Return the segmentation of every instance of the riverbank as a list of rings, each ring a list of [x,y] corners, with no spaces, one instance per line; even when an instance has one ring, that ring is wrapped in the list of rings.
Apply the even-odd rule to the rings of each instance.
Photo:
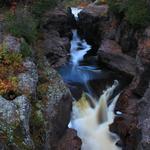
[[[95,97],[99,97],[104,89],[108,86],[112,85],[112,80],[119,76],[120,81],[124,80],[126,86],[121,88],[122,91],[116,104],[115,111],[123,113],[116,117],[114,123],[110,125],[110,130],[118,134],[121,140],[116,143],[126,150],[136,150],[149,149],[149,101],[150,61],[150,27],[147,25],[143,27],[133,27],[126,18],[120,14],[112,13],[107,5],[101,5],[87,4],[82,6],[83,10],[81,11],[77,23],[70,10],[58,7],[45,12],[38,18],[33,18],[34,13],[29,11],[26,7],[13,16],[8,15],[6,19],[4,14],[0,15],[0,49],[0,106],[2,107],[0,119],[0,149],[53,149],[76,150],[81,148],[82,142],[78,136],[76,131],[68,128],[68,124],[70,119],[72,104],[72,95],[78,99],[80,98],[85,87],[81,88],[78,86],[66,85],[55,69],[65,64],[69,61],[72,35],[72,28],[76,27],[81,38],[86,40],[88,44],[93,48],[84,56],[85,61],[81,63],[81,67],[85,68],[89,62],[96,64],[97,69],[92,70],[98,77],[102,76],[98,73],[98,69],[112,72],[108,75],[104,73],[101,80],[89,80],[88,82],[95,92]],[[9,25],[6,32],[6,25]]]

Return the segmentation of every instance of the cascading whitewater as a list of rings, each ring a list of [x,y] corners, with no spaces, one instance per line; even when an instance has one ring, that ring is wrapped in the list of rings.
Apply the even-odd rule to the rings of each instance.
[[[74,66],[78,66],[80,61],[83,60],[84,55],[91,49],[91,46],[87,44],[88,43],[84,40],[81,40],[78,35],[77,32],[77,30],[72,30],[73,36],[71,43],[71,50],[70,48],[71,56],[71,62],[72,62]]]
[[[120,148],[115,145],[115,144],[118,139],[118,137],[114,134],[109,131],[109,126],[113,121],[115,116],[113,111],[117,100],[119,96],[118,94],[113,100],[109,107],[107,107],[107,102],[113,93],[114,89],[117,87],[118,83],[119,82],[115,81],[114,84],[105,91],[104,92],[100,98],[98,102],[91,100],[91,102],[94,101],[92,105],[94,106],[91,106],[88,100],[83,95],[82,97],[79,101],[75,101],[73,104],[72,118],[71,121],[71,127],[77,130],[78,134],[78,135],[82,140],[83,144],[82,145],[82,150],[120,150]]]

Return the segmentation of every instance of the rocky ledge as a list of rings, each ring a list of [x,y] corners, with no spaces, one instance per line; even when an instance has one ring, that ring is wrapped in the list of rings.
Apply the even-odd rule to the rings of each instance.
[[[8,53],[10,56],[14,54],[20,60],[18,65],[22,67],[20,72],[12,74],[19,68],[10,68],[13,70],[6,70],[11,73],[8,75],[16,75],[14,80],[16,91],[13,91],[13,95],[0,95],[0,108],[1,106],[0,115],[0,149],[13,149],[17,150],[28,149],[67,149],[80,149],[81,144],[81,140],[77,136],[76,131],[67,128],[69,123],[72,105],[72,96],[69,89],[68,89],[63,81],[57,71],[53,69],[45,56],[41,56],[36,62],[33,56],[22,58],[21,60],[21,41],[24,39],[17,38],[11,35],[3,35],[2,45],[7,44],[8,48]],[[8,65],[7,64],[1,64],[1,70],[2,67]],[[67,136],[72,137],[70,140]],[[57,45],[54,46],[57,47]]]
[[[105,5],[97,6],[93,5],[87,7],[83,9],[79,15],[79,29],[82,35],[88,42],[92,44],[93,48],[98,47],[97,55],[99,65],[106,67],[116,72],[120,73],[127,78],[131,78],[133,80],[128,87],[121,92],[119,99],[116,105],[115,112],[119,111],[123,113],[119,115],[116,112],[116,117],[113,124],[110,125],[110,130],[118,134],[121,140],[117,144],[122,146],[124,150],[146,150],[150,148],[149,142],[150,136],[148,132],[149,128],[149,109],[148,109],[150,102],[148,102],[148,98],[150,93],[149,89],[150,73],[150,27],[140,30],[136,30],[123,19],[122,20],[117,16],[108,11],[107,6]],[[90,30],[92,32],[86,32]],[[94,41],[95,43],[91,42]]]
[[[42,32],[43,32],[40,39],[39,38],[38,46],[42,51],[43,49],[43,55],[45,55],[49,61],[50,65],[53,67],[58,67],[66,63],[67,59],[69,55],[70,43],[70,41],[72,34],[71,30],[74,23],[73,23],[74,21],[71,13],[64,10],[60,10],[56,9],[55,10],[48,12],[43,16],[41,28],[42,28]]]

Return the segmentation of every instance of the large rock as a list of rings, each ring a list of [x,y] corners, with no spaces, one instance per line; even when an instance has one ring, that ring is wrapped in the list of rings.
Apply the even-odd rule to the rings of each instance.
[[[49,63],[45,60],[44,64],[43,65],[43,69],[40,76],[40,81],[38,87],[38,98],[41,99],[41,106],[40,111],[42,112],[43,116],[43,120],[42,124],[43,124],[40,128],[38,125],[38,129],[43,131],[42,132],[42,133],[44,140],[42,143],[36,142],[38,147],[41,146],[40,148],[47,149],[55,149],[57,145],[58,142],[65,132],[68,127],[68,124],[70,120],[70,116],[72,103],[72,97],[69,90],[65,85],[63,81],[56,71],[50,67]],[[38,141],[38,137],[34,140]],[[38,131],[34,131],[38,133],[39,135]],[[34,120],[34,115],[33,118]]]
[[[118,46],[117,45],[113,43],[109,43],[110,44],[112,45],[108,45],[108,43],[109,42],[105,42],[106,46],[104,45],[101,46],[98,52],[98,60],[100,65],[104,64],[104,65],[113,70],[121,73],[126,75],[130,77],[134,77],[136,73],[136,63],[135,59],[131,57],[126,55],[119,52],[114,52],[117,51],[121,51],[118,48],[120,47]],[[104,48],[106,48],[106,52],[105,50]],[[115,48],[116,46],[116,50]]]
[[[45,57],[46,55],[48,59],[50,64],[54,67],[56,67],[60,66],[65,63],[66,63],[68,57],[68,53],[70,48],[70,44],[69,39],[65,37],[61,38],[58,32],[53,30],[54,31],[49,31],[49,32],[44,34],[44,39],[41,44],[41,49],[43,49],[45,54]]]
[[[20,39],[10,35],[8,35],[4,37],[4,41],[3,41],[5,45],[8,49],[10,51],[16,52],[20,52],[20,48],[21,44]]]
[[[70,48],[70,44],[69,39],[71,39],[72,34],[71,30],[72,22],[71,24],[72,20],[71,14],[70,14],[65,11],[56,9],[56,10],[51,11],[46,13],[42,20],[43,20],[42,22],[43,36],[40,42],[39,43],[39,49],[43,50],[44,51],[44,55],[47,56],[48,59],[50,64],[54,67],[58,67],[62,65],[67,62],[68,53]]]
[[[101,45],[98,51],[99,52],[103,51],[109,53],[117,53],[115,54],[123,52],[122,51],[121,47],[116,41],[108,39],[103,40],[101,41]]]
[[[18,75],[19,82],[18,85],[18,89],[20,93],[29,95],[32,94],[30,95],[35,95],[37,86],[38,79],[38,75],[37,68],[35,64],[32,60],[28,59],[26,59],[25,61],[24,59],[23,66],[25,68],[25,72]]]
[[[150,85],[149,83],[149,87],[146,91],[143,98],[139,101],[138,109],[139,113],[138,120],[139,125],[138,125],[141,130],[141,135],[142,133],[141,139],[139,143],[139,147],[138,150],[149,150],[150,146],[150,133],[149,135],[150,127],[150,101],[149,102],[150,94]]]
[[[46,30],[51,31],[49,30],[54,30],[58,31],[61,37],[70,37],[71,35],[71,25],[72,27],[71,20],[73,18],[70,18],[70,14],[63,10],[61,10],[55,9],[55,10],[47,12],[44,16],[42,20],[44,21],[42,21],[42,25]]]
[[[137,105],[138,98],[134,95],[132,89],[131,91],[131,87],[125,89],[121,94],[118,100],[116,105],[115,112],[122,112],[122,114],[118,115],[117,114],[113,124],[110,125],[110,130],[118,134],[122,142],[122,144],[123,150],[137,150],[138,140],[139,142],[140,136],[140,131],[137,126],[138,121],[137,116]]]
[[[1,138],[0,143],[4,143],[0,146],[7,148],[12,148],[20,150],[24,147],[27,148],[33,149],[34,147],[34,145],[30,135],[29,126],[29,119],[31,111],[31,106],[26,96],[21,96],[17,97],[12,101],[7,100],[0,96],[0,108],[1,106],[0,115],[0,128],[1,132],[0,136]],[[8,142],[11,144],[7,145],[7,143]],[[16,141],[19,139],[20,139],[18,142]],[[6,133],[6,137],[4,136]]]
[[[148,39],[141,40],[139,43],[139,49],[136,57],[137,65],[137,74],[134,80],[135,80],[136,83],[135,88],[135,93],[141,96],[143,96],[145,92],[148,87],[148,83],[150,79],[150,38],[146,38]]]
[[[99,47],[99,43],[101,36],[101,23],[105,20],[107,20],[108,6],[106,5],[102,5],[98,6],[94,5],[89,5],[89,6],[84,8],[79,14],[79,18],[78,27],[80,32],[84,37],[94,48],[98,48]]]
[[[130,25],[125,21],[123,21],[119,24],[118,24],[116,32],[116,36],[115,38],[117,42],[121,45],[123,53],[124,53],[131,56],[135,57],[137,52],[138,42],[136,35],[136,30]]]
[[[64,135],[60,141],[59,142],[57,148],[57,150],[81,150],[81,143],[82,145],[81,139],[77,136],[77,132],[73,129],[67,129],[66,133]]]
[[[120,116],[115,118],[114,122],[110,127],[112,131],[117,133],[121,138],[122,139],[124,144],[123,146],[125,150],[130,150],[128,149],[137,150],[148,150],[150,147],[150,139],[149,132],[148,132],[150,128],[149,125],[150,120],[149,115],[149,100],[150,90],[149,86],[150,76],[150,48],[149,29],[147,28],[144,33],[143,35],[144,35],[140,40],[139,38],[138,48],[138,52],[136,58],[136,73],[132,82],[127,89],[126,88],[120,96],[116,105],[116,110],[114,111],[121,111],[123,114]]]

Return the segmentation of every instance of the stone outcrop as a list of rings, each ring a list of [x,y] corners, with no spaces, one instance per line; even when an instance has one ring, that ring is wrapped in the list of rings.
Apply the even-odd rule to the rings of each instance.
[[[81,148],[81,143],[82,145],[81,139],[77,136],[77,132],[73,129],[68,129],[62,138],[59,142],[57,148],[57,150],[80,150]]]
[[[48,58],[50,65],[54,67],[58,67],[65,63],[66,63],[67,60],[70,47],[70,41],[72,34],[71,30],[72,24],[72,18],[70,14],[63,10],[59,10],[57,9],[46,13],[43,18],[42,24],[41,26],[43,30],[43,34],[41,39],[39,41],[39,50],[40,48],[43,52],[44,50],[44,55]]]
[[[149,111],[150,104],[149,100],[150,96],[150,85],[149,83],[149,87],[146,91],[143,97],[139,102],[138,109],[139,113],[138,118],[139,123],[138,121],[139,128],[141,129],[141,139],[138,146],[138,150],[148,150],[150,147],[150,133],[149,135],[150,126],[149,121],[150,123],[150,109]]]
[[[71,95],[69,89],[66,88],[63,81],[60,77],[56,72],[55,70],[51,69],[50,71],[50,68],[48,74],[49,82],[52,83],[48,86],[47,95],[47,101],[48,99],[46,106],[45,111],[47,123],[46,126],[46,141],[48,148],[53,148],[54,144],[57,144],[57,142],[59,139],[63,134],[67,128],[70,118],[71,107],[72,101]]]
[[[140,150],[149,149],[149,139],[150,137],[147,131],[149,130],[149,108],[148,110],[149,104],[148,97],[150,93],[149,89],[150,73],[150,55],[149,38],[148,29],[146,29],[144,33],[144,36],[140,39],[139,39],[137,56],[136,57],[136,73],[132,82],[127,89],[124,90],[119,99],[116,106],[116,111],[120,111],[124,114],[116,118],[114,122],[110,127],[111,130],[119,134],[124,143],[123,147],[126,150],[130,149],[135,150]]]
[[[150,27],[148,27],[144,30],[136,30],[123,19],[122,16],[116,16],[110,12],[103,10],[101,13],[99,7],[103,7],[104,5],[99,6],[89,6],[85,8],[80,12],[79,17],[79,29],[84,38],[93,46],[99,47],[97,54],[98,56],[98,61],[99,65],[103,65],[116,72],[122,73],[122,75],[127,75],[127,78],[130,77],[133,79],[131,83],[127,88],[123,90],[116,105],[115,112],[119,111],[123,113],[119,115],[116,113],[116,117],[113,124],[110,125],[110,130],[116,133],[121,137],[121,141],[116,144],[121,144],[124,150],[140,150],[149,149],[149,136],[148,132],[149,128],[149,108],[148,110],[149,104],[148,99],[149,95],[150,67]],[[91,42],[94,41],[95,43]]]
[[[26,59],[25,61],[24,59],[23,66],[24,68],[25,66],[25,72],[18,75],[19,82],[18,84],[18,88],[19,92],[24,94],[31,95],[29,94],[34,95],[35,95],[37,86],[38,78],[38,73],[37,68],[35,64],[32,60],[28,59]]]
[[[51,31],[47,31],[49,32],[44,33],[44,40],[42,41],[40,49],[42,49],[43,50],[45,55],[48,59],[50,64],[54,67],[56,67],[60,66],[65,63],[66,63],[67,60],[70,47],[70,43],[68,38],[66,37],[60,37],[60,35],[57,31],[53,30]]]
[[[71,21],[70,14],[65,10],[60,10],[56,9],[52,11],[47,12],[45,15],[44,15],[42,20],[43,20],[42,24],[43,28],[49,31],[56,30],[54,31],[58,31],[61,37],[70,37],[71,35],[71,24],[72,26]]]
[[[9,51],[20,52],[20,48],[21,44],[20,42],[20,38],[17,38],[13,36],[9,35],[8,35],[4,37],[4,41],[3,41],[7,49],[8,47]]]
[[[130,77],[134,77],[136,73],[136,63],[135,59],[129,56],[122,53],[122,50],[120,46],[114,41],[112,40],[110,40],[106,39],[108,40],[103,40],[101,45],[99,49],[97,55],[98,53],[98,58],[100,66],[102,64],[103,64],[107,66],[109,68],[113,70],[117,71]]]
[[[1,134],[0,135],[0,143],[10,143],[10,145],[1,144],[2,148],[6,149],[5,148],[5,147],[9,148],[11,147],[15,149],[20,149],[23,147],[33,149],[34,147],[33,141],[32,141],[29,129],[29,119],[31,111],[31,106],[29,100],[26,96],[22,95],[22,96],[17,97],[12,101],[7,100],[0,96],[0,104],[1,108],[0,113],[1,113],[0,120],[1,124],[0,125]],[[17,144],[17,139],[21,139],[20,140]],[[17,130],[20,130],[18,135]]]
[[[97,6],[93,5],[89,5],[89,6],[83,9],[84,10],[79,13],[79,20],[78,25],[79,31],[81,34],[87,41],[89,43],[93,46],[94,49],[96,49],[98,48],[100,43],[99,42],[101,38],[101,22],[102,22],[107,19],[108,7],[107,5],[103,5]]]

